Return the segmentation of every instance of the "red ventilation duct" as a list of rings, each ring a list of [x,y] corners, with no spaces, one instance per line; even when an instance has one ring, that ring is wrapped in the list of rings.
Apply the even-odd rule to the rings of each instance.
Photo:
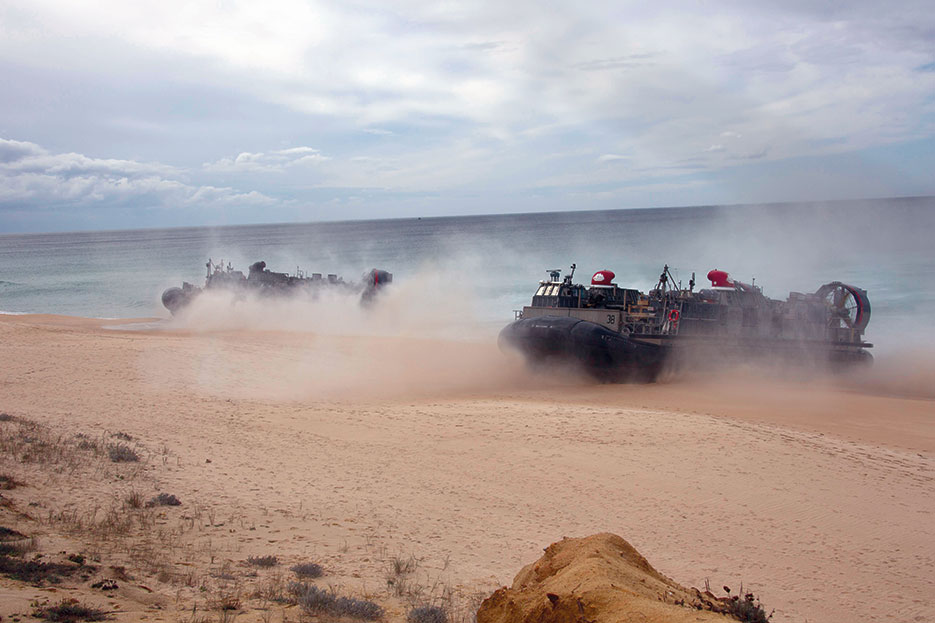
[[[609,270],[600,270],[593,274],[591,282],[592,286],[609,286],[613,285],[612,282],[615,277],[615,273]]]
[[[712,282],[712,287],[734,287],[734,283],[730,280],[729,274],[725,271],[714,269],[707,274],[707,278]]]

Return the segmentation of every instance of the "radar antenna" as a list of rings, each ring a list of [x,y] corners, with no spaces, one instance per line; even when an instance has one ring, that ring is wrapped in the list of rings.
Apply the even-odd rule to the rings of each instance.
[[[671,272],[667,264],[663,267],[663,271],[660,276],[657,288],[663,295],[667,290],[677,290],[679,289],[678,285]]]

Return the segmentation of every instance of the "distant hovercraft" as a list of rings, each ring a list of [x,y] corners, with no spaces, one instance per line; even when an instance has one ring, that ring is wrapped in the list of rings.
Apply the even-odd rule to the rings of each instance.
[[[161,298],[163,305],[174,315],[186,307],[205,291],[228,291],[238,295],[252,294],[264,298],[305,293],[314,296],[323,291],[340,290],[352,293],[359,293],[362,306],[370,304],[379,291],[393,281],[393,275],[385,270],[373,269],[364,275],[360,283],[349,283],[335,274],[307,273],[297,269],[294,275],[269,271],[264,261],[258,261],[251,265],[246,276],[240,271],[234,270],[230,262],[225,266],[223,261],[216,264],[209,259],[206,264],[207,272],[205,286],[199,287],[184,281],[182,287],[172,287],[165,290]]]
[[[720,361],[759,359],[778,360],[795,365],[812,362],[836,368],[873,362],[863,335],[872,311],[866,290],[834,280],[811,293],[792,292],[784,302],[764,296],[760,287],[733,280],[726,272],[714,269],[707,274],[712,287],[696,290],[694,272],[687,289],[680,287],[666,265],[656,286],[648,294],[614,284],[615,274],[609,270],[595,271],[588,286],[572,283],[575,264],[563,280],[559,270],[549,270],[550,279],[541,281],[530,304],[517,313],[515,320],[500,332],[500,347],[520,351],[531,364],[547,362],[573,362],[603,381],[653,381],[666,366],[692,365],[701,366]]]

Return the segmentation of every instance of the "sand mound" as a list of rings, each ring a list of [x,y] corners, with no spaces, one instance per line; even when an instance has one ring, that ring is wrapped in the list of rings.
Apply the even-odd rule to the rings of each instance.
[[[501,588],[483,602],[477,614],[477,623],[583,623],[588,620],[606,623],[630,621],[661,622],[686,622],[735,620],[711,610],[722,608],[720,603],[701,594],[697,590],[684,588],[656,571],[640,553],[623,539],[613,534],[603,533],[583,538],[565,539],[549,546],[538,561],[523,568],[515,577],[512,588]]]

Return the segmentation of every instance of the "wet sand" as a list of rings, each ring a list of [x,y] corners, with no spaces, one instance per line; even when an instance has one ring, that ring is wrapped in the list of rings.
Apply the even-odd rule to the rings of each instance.
[[[206,573],[226,561],[237,568],[249,556],[274,554],[287,564],[316,559],[328,568],[328,584],[386,603],[390,620],[402,620],[406,606],[386,583],[388,562],[400,556],[420,559],[414,582],[447,584],[467,596],[510,583],[514,574],[560,537],[612,532],[626,538],[660,571],[683,585],[752,589],[776,613],[772,621],[924,621],[931,616],[935,586],[935,400],[884,394],[869,384],[843,386],[823,381],[772,382],[742,374],[649,385],[592,385],[571,379],[530,377],[490,342],[456,342],[267,331],[119,330],[115,322],[44,316],[0,316],[0,411],[46,425],[65,435],[127,433],[148,457],[134,480],[90,481],[85,491],[69,474],[41,476],[40,467],[3,460],[2,469],[31,484],[4,495],[18,503],[39,500],[43,511],[105,505],[133,487],[172,492],[188,503],[162,518],[171,527],[197,504],[201,526],[184,538],[211,546],[167,551],[168,558],[190,551],[183,563]],[[139,582],[163,599],[161,611],[149,610],[131,595],[120,596],[120,620],[134,620],[143,611],[150,620],[184,620],[177,608],[199,599],[198,590],[147,579]],[[35,591],[1,579],[0,610],[5,616]],[[59,537],[57,523],[32,525],[51,543]],[[259,611],[248,611],[239,620],[261,620]]]

